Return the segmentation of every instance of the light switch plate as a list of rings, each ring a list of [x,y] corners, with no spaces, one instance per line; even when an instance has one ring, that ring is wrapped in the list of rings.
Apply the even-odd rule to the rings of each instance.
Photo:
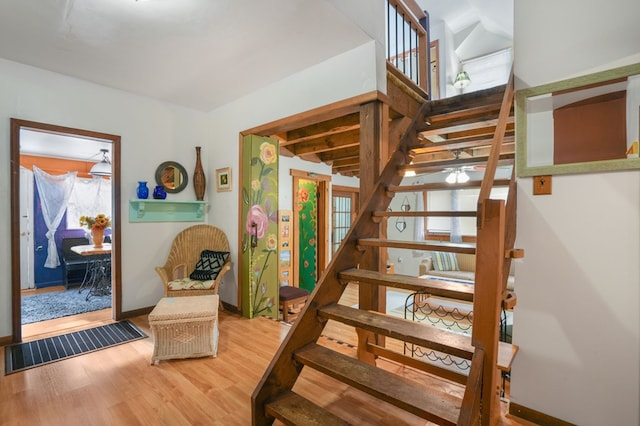
[[[544,175],[540,176],[533,176],[533,195],[551,195],[552,191],[552,182],[551,175]]]

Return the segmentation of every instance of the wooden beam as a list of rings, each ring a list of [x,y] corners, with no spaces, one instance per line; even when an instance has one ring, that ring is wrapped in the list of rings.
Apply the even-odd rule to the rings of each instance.
[[[309,140],[319,139],[324,137],[347,132],[359,129],[360,125],[359,120],[359,112],[346,115],[293,130],[286,133],[285,140],[279,145],[283,146],[300,143]]]
[[[359,129],[355,129],[341,134],[334,134],[317,138],[309,139],[295,145],[288,145],[287,148],[296,155],[313,154],[317,154],[329,151],[343,149],[343,148],[359,146]]]
[[[484,129],[491,127],[495,128],[498,122],[498,118],[494,118],[480,121],[477,119],[472,118],[465,120],[457,120],[454,125],[453,122],[447,122],[443,125],[425,126],[429,130],[424,130],[420,129],[419,134],[424,137],[428,137],[434,135],[440,135],[449,133],[469,131],[469,130]],[[507,118],[506,123],[513,124],[515,121],[514,115]]]
[[[358,145],[346,148],[335,150],[319,153],[319,157],[326,162],[331,162],[335,160],[343,159],[352,157],[359,158],[360,150],[359,143]]]
[[[256,127],[242,131],[241,135],[255,134],[256,135],[268,135],[285,133],[294,129],[315,124],[336,118],[359,111],[360,105],[380,99],[384,95],[377,91],[373,91],[317,108]]]

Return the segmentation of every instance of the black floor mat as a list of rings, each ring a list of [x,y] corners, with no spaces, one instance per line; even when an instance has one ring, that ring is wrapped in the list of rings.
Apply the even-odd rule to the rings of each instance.
[[[9,374],[71,357],[107,348],[113,346],[147,337],[148,336],[129,321],[121,321],[115,323],[30,342],[16,344],[5,347],[5,374]]]

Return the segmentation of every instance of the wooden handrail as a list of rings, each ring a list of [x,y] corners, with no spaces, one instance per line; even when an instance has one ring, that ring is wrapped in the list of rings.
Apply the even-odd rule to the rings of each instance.
[[[490,152],[486,166],[485,172],[478,199],[480,203],[489,198],[493,183],[500,155],[502,143],[511,109],[513,103],[514,85],[514,75],[512,66],[509,79],[505,89],[497,124],[493,138]],[[481,223],[479,214],[479,226]],[[478,211],[481,210],[479,205]]]

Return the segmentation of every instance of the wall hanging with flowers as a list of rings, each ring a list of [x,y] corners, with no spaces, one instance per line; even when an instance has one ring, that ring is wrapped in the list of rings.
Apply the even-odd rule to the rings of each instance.
[[[80,216],[80,226],[86,226],[88,230],[90,230],[93,242],[95,248],[101,248],[103,244],[104,239],[104,235],[105,229],[111,226],[111,220],[104,214],[100,213],[94,217],[90,216]]]
[[[247,136],[243,139],[242,214],[244,221],[242,245],[242,311],[244,316],[251,318],[262,315],[278,319],[278,268],[277,255],[278,241],[277,237],[278,187],[278,148],[275,142],[267,138],[255,136]]]

